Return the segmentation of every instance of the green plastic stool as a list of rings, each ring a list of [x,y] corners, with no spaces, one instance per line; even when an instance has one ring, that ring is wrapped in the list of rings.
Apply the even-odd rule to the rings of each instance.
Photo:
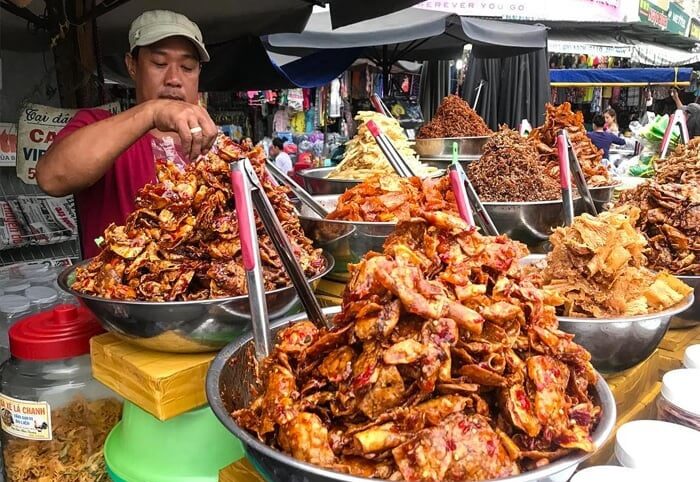
[[[157,419],[132,403],[125,400],[122,419],[109,434],[105,443],[104,453],[109,475],[114,482],[218,482],[219,470],[243,457],[244,451],[239,440],[228,431],[218,420],[208,406],[191,411],[164,422]]]

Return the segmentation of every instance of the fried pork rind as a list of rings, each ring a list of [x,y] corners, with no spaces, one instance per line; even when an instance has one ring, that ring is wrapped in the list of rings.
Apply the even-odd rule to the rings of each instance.
[[[639,315],[663,310],[679,302],[694,289],[665,273],[656,273],[647,268],[647,260],[643,253],[647,246],[646,238],[634,228],[641,212],[636,207],[623,207],[601,213],[597,218],[586,214],[576,217],[570,227],[556,229],[550,238],[554,250],[547,256],[547,266],[543,272],[546,289],[557,292],[566,299],[563,312],[564,316],[589,317],[598,318]]]
[[[418,159],[398,121],[379,113],[370,111],[360,111],[355,118],[360,124],[356,135],[347,143],[344,158],[329,175],[330,179],[343,179],[364,180],[376,175],[382,175],[395,174],[395,171],[389,162],[366,125],[369,120],[374,121],[383,133],[389,138],[416,175],[420,177],[425,177],[437,173],[438,169],[421,163]]]
[[[103,251],[87,265],[77,269],[73,289],[84,294],[119,300],[172,301],[199,300],[244,295],[247,291],[228,163],[245,156],[249,158],[307,276],[312,277],[321,273],[326,266],[321,250],[313,249],[311,240],[305,236],[287,194],[287,188],[273,185],[266,176],[264,153],[260,147],[247,152],[228,138],[220,135],[214,148],[206,156],[190,164],[183,170],[171,162],[158,161],[156,167],[157,183],[149,184],[141,189],[136,200],[136,210],[129,215],[124,226],[111,225],[105,230]],[[275,248],[258,218],[257,229],[266,291],[288,286],[290,282]]]
[[[660,184],[666,184],[668,183],[700,185],[700,138],[692,138],[687,144],[681,144],[665,159],[659,159],[655,161],[655,181]]]
[[[550,104],[546,105],[545,121],[543,125],[532,130],[529,137],[539,151],[541,160],[545,165],[547,173],[554,179],[559,179],[559,159],[556,144],[557,137],[562,129],[566,129],[569,139],[572,144],[588,185],[592,187],[614,185],[613,181],[608,171],[602,163],[603,151],[597,148],[586,134],[583,115],[580,111],[573,113],[570,103],[565,102],[558,106]]]
[[[370,222],[394,222],[407,220],[422,210],[441,210],[456,211],[456,203],[448,178],[428,179],[421,180],[417,177],[405,178],[393,174],[381,176],[376,175],[369,178],[360,184],[348,190],[339,197],[334,211],[328,215],[327,219]]]
[[[441,138],[464,137],[475,137],[488,136],[493,133],[482,118],[471,108],[467,102],[458,96],[454,95],[447,95],[442,101],[435,114],[431,120],[421,127],[417,137],[422,139]]]
[[[109,480],[106,469],[103,452],[104,443],[108,434],[121,418],[122,403],[115,399],[102,399],[90,401],[83,398],[76,398],[64,407],[51,410],[52,431],[53,439],[49,441],[36,441],[21,439],[6,435],[3,441],[3,451],[7,482],[65,481],[78,482],[105,482]]]
[[[665,270],[677,275],[700,275],[700,185],[691,183],[687,184],[661,184],[655,182],[644,184],[622,194],[617,204],[619,206],[635,206],[641,211],[635,226],[644,234],[648,241],[646,253],[650,268],[658,271]]]
[[[336,316],[332,330],[314,328],[304,321],[282,330],[272,355],[262,362],[257,398],[248,407],[232,413],[238,424],[256,434],[260,440],[293,456],[336,471],[366,477],[408,481],[487,480],[509,476],[552,461],[576,450],[592,451],[591,434],[601,415],[590,389],[597,377],[590,363],[590,355],[558,328],[554,309],[563,299],[542,289],[541,274],[521,266],[519,260],[528,253],[524,245],[504,237],[483,237],[457,216],[443,212],[422,211],[421,216],[399,224],[380,253],[369,253],[359,264],[352,266],[341,313]]]

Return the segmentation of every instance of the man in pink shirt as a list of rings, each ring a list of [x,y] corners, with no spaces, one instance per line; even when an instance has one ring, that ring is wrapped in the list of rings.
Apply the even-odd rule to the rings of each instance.
[[[117,115],[98,109],[81,110],[59,134],[50,148],[37,164],[37,182],[46,193],[55,196],[74,194],[81,231],[81,245],[84,257],[92,257],[100,252],[94,242],[110,223],[123,224],[129,213],[133,211],[136,192],[146,184],[155,180],[155,162],[150,141],[167,135],[173,137],[186,157],[193,159],[207,152],[216,138],[217,128],[206,111],[198,105],[198,87],[201,64],[209,60],[199,27],[184,16],[170,11],[157,10],[145,12],[132,23],[129,33],[130,50],[125,59],[128,71],[135,84],[137,106]]]

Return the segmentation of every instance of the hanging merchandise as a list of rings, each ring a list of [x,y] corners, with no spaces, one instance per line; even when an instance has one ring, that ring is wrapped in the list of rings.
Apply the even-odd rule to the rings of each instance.
[[[593,96],[591,100],[591,104],[590,111],[593,113],[601,113],[602,111],[603,87],[594,87],[593,90]]]
[[[306,117],[304,112],[300,111],[295,113],[290,120],[291,128],[294,133],[301,133],[305,132],[305,121]]]
[[[311,110],[307,110],[305,113],[305,132],[312,132],[314,129],[315,125],[314,124],[315,112],[312,108]]]
[[[285,132],[290,130],[290,125],[288,111],[284,108],[279,108],[273,117],[273,132]]]
[[[312,93],[311,89],[307,88],[303,89],[303,110],[306,111],[310,109],[311,105],[311,97]]]
[[[290,110],[296,112],[303,111],[304,98],[302,89],[290,89],[288,92],[288,106]]]
[[[341,111],[342,101],[340,93],[340,80],[336,78],[331,82],[330,86],[329,101],[329,105],[328,116],[331,118],[339,118],[341,115]]]

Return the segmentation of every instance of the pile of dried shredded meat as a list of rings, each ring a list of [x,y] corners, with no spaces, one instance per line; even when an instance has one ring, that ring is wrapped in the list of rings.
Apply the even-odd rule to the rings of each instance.
[[[625,205],[636,206],[642,212],[635,225],[648,239],[647,257],[651,268],[657,270],[666,270],[678,275],[700,275],[700,186],[696,184],[669,184],[647,183],[623,193],[617,203],[618,206]]]
[[[557,292],[566,299],[563,315],[568,316],[600,318],[637,315],[661,311],[682,301],[693,289],[667,272],[655,273],[646,267],[647,261],[643,254],[648,242],[635,228],[640,212],[637,207],[625,207],[601,213],[597,218],[587,214],[576,217],[571,227],[557,228],[550,238],[553,248],[547,257],[547,265],[543,273],[546,289]]]
[[[572,340],[573,336],[559,331],[554,309],[563,299],[543,289],[540,274],[522,267],[518,262],[528,252],[524,245],[505,237],[483,237],[458,217],[444,212],[424,212],[421,217],[400,224],[384,245],[383,254],[371,253],[351,268],[352,276],[343,297],[342,312],[335,317],[333,330],[318,329],[305,320],[281,330],[272,356],[262,362],[258,396],[248,407],[232,412],[238,424],[256,434],[263,442],[302,461],[357,476],[406,481],[471,481],[497,479],[539,467],[575,451],[594,451],[591,435],[602,411],[592,395],[597,376],[590,363],[590,354]]]
[[[445,97],[431,120],[420,128],[417,138],[436,138],[467,137],[490,136],[492,132],[481,117],[472,109],[466,101],[455,95],[450,95]]]
[[[581,112],[573,112],[569,103],[565,102],[558,107],[547,103],[545,121],[543,125],[532,130],[529,137],[534,142],[549,175],[555,179],[559,179],[559,158],[556,146],[557,137],[562,129],[566,129],[582,169],[588,185],[592,187],[613,185],[613,181],[608,171],[602,163],[603,151],[597,148],[588,137],[585,129],[583,116]]]
[[[48,441],[27,440],[8,436],[3,441],[3,451],[7,482],[50,482],[54,481],[87,482],[106,482],[110,480],[106,471],[103,448],[107,436],[121,418],[121,402],[114,399],[102,399],[90,401],[83,398],[77,398],[64,407],[51,409],[52,440]]]
[[[136,210],[129,215],[124,226],[111,225],[105,230],[103,251],[86,266],[78,268],[72,288],[81,293],[114,299],[155,301],[198,300],[243,295],[247,290],[230,177],[229,162],[245,156],[249,158],[307,276],[319,275],[326,266],[321,250],[312,248],[312,242],[304,234],[285,187],[273,185],[265,174],[265,152],[259,147],[247,152],[228,138],[220,136],[213,150],[207,156],[189,164],[184,171],[170,162],[158,161],[156,167],[158,182],[140,189],[136,202]],[[258,233],[266,291],[287,286],[291,283],[271,240],[258,219]]]
[[[666,159],[657,159],[655,162],[655,181],[661,184],[671,183],[700,185],[700,136],[690,140],[687,145],[683,144],[679,145]]]
[[[561,192],[559,184],[554,178],[544,174],[537,152],[530,143],[516,132],[504,126],[500,131],[491,137],[484,147],[484,153],[478,161],[471,162],[468,167],[468,176],[482,201],[491,202],[515,202],[555,200],[561,198]]]
[[[437,210],[443,210],[456,211],[456,203],[448,177],[443,177],[435,179],[403,178],[396,175],[389,175],[381,176],[375,175],[362,183],[348,190],[339,197],[334,211],[328,215],[327,219],[368,222],[395,222],[409,219],[418,212],[424,209],[432,211]]]

